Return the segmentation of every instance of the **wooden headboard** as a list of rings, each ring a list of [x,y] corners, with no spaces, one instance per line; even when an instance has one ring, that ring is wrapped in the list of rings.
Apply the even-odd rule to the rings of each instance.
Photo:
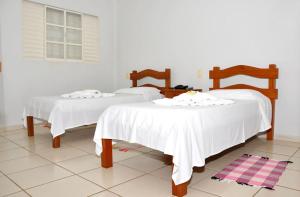
[[[139,85],[139,86],[148,87],[154,87],[159,89],[163,92],[164,89],[166,88],[170,88],[171,86],[171,69],[165,69],[165,71],[159,72],[161,71],[156,71],[151,69],[148,69],[138,72],[135,70],[131,73],[130,74],[130,80],[132,80],[132,87],[139,87],[137,81],[146,77],[150,77],[161,80],[165,80],[165,87],[161,87],[156,85],[151,84],[147,84]]]
[[[275,109],[275,101],[278,97],[278,89],[276,89],[276,79],[278,79],[279,71],[275,64],[270,64],[268,68],[259,68],[251,66],[239,65],[228,68],[221,70],[220,67],[214,67],[209,73],[210,79],[213,79],[213,88],[210,88],[211,90],[216,89],[252,89],[260,92],[269,98],[270,98],[272,106],[272,127],[267,133],[267,139],[272,140],[274,135],[274,131]],[[238,84],[222,87],[220,87],[220,80],[226,78],[231,77],[237,75],[245,75],[257,78],[268,79],[268,88],[261,88],[249,85],[243,84]]]

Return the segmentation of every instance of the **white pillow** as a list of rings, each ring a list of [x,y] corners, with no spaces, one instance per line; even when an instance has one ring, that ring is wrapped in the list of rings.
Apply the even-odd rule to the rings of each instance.
[[[214,90],[207,92],[210,94],[217,97],[225,99],[233,99],[250,100],[268,100],[270,99],[261,93],[255,90],[247,89],[216,89],[218,90]]]
[[[160,90],[156,88],[152,87],[135,87],[131,88],[125,88],[117,90],[113,93],[119,94],[121,93],[126,94],[130,94],[143,95],[146,100],[152,100],[160,98],[162,98],[162,95],[160,94]]]

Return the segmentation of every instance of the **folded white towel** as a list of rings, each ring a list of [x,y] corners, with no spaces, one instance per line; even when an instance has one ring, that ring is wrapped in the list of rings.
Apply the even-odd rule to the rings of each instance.
[[[235,102],[231,100],[227,100],[216,97],[206,93],[191,91],[189,92],[185,93],[175,97],[173,99],[169,99],[167,98],[154,100],[153,102],[156,104],[167,106],[201,106],[220,105],[226,105],[234,103]]]
[[[100,91],[96,90],[84,90],[80,91],[76,91],[68,94],[65,94],[61,95],[61,97],[66,98],[96,98],[101,97],[102,93]]]

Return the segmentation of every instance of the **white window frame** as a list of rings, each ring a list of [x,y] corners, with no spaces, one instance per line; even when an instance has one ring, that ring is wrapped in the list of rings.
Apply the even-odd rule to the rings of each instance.
[[[44,56],[46,60],[53,61],[58,61],[77,62],[82,62],[84,61],[83,54],[83,29],[83,15],[82,13],[68,10],[50,6],[46,6],[45,4],[44,19],[44,24],[45,22],[44,28]],[[57,27],[63,27],[64,29],[64,42],[50,41],[47,40],[47,25],[49,25]],[[47,8],[63,11],[64,15],[64,26],[60,25],[49,23],[47,21]],[[47,57],[47,43],[62,44],[64,45],[64,58],[51,58]],[[81,44],[71,43],[66,42],[66,33],[67,29],[81,30]],[[72,59],[66,58],[66,46],[68,45],[77,46],[81,46],[81,59]],[[80,15],[81,19],[81,28],[79,28],[67,26],[67,13],[72,13]]]

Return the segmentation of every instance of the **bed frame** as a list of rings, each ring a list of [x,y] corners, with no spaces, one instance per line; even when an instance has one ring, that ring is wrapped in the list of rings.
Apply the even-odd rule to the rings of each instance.
[[[274,64],[270,64],[268,68],[258,68],[250,66],[241,65],[235,66],[222,70],[218,67],[214,67],[209,73],[210,79],[213,79],[213,89],[251,89],[256,90],[260,92],[270,98],[272,105],[272,127],[269,132],[268,130],[267,137],[268,140],[272,140],[273,138],[275,102],[278,96],[278,91],[276,88],[276,80],[278,77],[278,70]],[[269,84],[268,88],[260,88],[248,85],[242,84],[237,84],[225,87],[220,88],[220,79],[231,77],[237,75],[246,75],[258,78],[269,79]],[[102,148],[103,148],[101,156],[101,166],[104,168],[109,168],[113,166],[112,149],[112,139],[102,139]],[[177,185],[174,184],[174,181],[172,181],[172,194],[175,196],[181,197],[187,194],[187,188],[188,182]],[[152,72],[146,71],[148,72],[142,72],[139,74],[135,72],[131,74],[132,78],[130,79],[139,79],[145,77],[146,73],[152,73],[151,76],[155,74],[151,71]],[[135,87],[137,86],[137,82],[133,80],[133,86]],[[168,83],[166,79],[166,86],[169,86],[169,81]],[[164,78],[161,75],[160,78]]]
[[[151,77],[160,80],[165,80],[165,87],[155,86],[157,85],[151,84],[144,84],[140,86],[147,87],[153,87],[157,88],[163,93],[165,88],[170,88],[171,84],[171,69],[165,69],[165,71],[159,72],[161,71],[156,71],[151,69],[148,69],[138,72],[135,70],[130,74],[130,80],[132,80],[132,87],[137,87],[137,81],[147,77]],[[32,116],[27,116],[26,118],[27,124],[27,128],[28,136],[34,136],[34,117]],[[52,147],[55,148],[59,148],[60,146],[60,136],[58,136],[52,139]]]
[[[255,90],[260,92],[266,96],[271,100],[272,108],[272,113],[271,128],[267,132],[267,140],[273,140],[274,134],[275,109],[275,102],[278,97],[278,89],[276,89],[276,79],[278,79],[279,71],[275,64],[270,64],[268,68],[259,68],[251,66],[239,65],[228,68],[221,70],[220,67],[214,67],[209,73],[209,78],[213,80],[213,88],[210,88],[210,90],[219,89],[250,89]],[[220,80],[226,78],[231,77],[238,75],[245,75],[257,78],[268,79],[268,88],[261,88],[249,85],[243,84],[237,84],[229,86],[224,87],[220,87]]]

